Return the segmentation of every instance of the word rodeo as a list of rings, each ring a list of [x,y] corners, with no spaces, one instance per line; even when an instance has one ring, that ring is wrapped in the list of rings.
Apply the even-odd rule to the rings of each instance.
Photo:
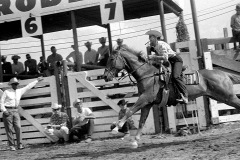
[[[25,14],[31,14],[39,16],[39,15],[43,15],[56,13],[75,9],[82,8],[90,7],[98,4],[99,6],[99,1],[97,0],[1,0],[0,3],[0,21],[4,21],[6,20],[10,21],[13,19],[18,19]]]

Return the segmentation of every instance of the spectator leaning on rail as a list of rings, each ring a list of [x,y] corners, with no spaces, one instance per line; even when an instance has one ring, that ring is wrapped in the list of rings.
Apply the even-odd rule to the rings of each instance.
[[[99,42],[100,42],[102,46],[98,48],[97,56],[98,58],[98,65],[102,66],[106,66],[107,65],[108,57],[109,59],[110,50],[109,52],[109,47],[105,45],[106,43],[106,39],[105,37],[101,37],[100,39],[99,37]]]
[[[37,61],[36,60],[31,58],[30,54],[26,54],[26,59],[28,59],[24,62],[25,68],[25,74],[30,75],[37,75],[38,74],[37,65]]]
[[[160,41],[162,34],[159,32],[155,30],[151,30],[147,32],[146,31],[146,35],[149,35],[150,44],[148,47],[148,55],[149,60],[153,61],[157,63],[160,63],[168,61],[171,63],[172,68],[173,80],[177,87],[177,91],[178,90],[181,97],[181,99],[177,99],[177,101],[181,101],[185,103],[188,103],[188,93],[185,85],[181,76],[182,69],[183,65],[183,61],[181,57],[175,53],[167,43],[163,41]],[[155,54],[151,55],[152,51]]]
[[[38,67],[38,71],[42,74],[43,74],[44,77],[46,77],[50,76],[50,73],[48,69],[49,65],[48,64],[45,60],[43,56],[42,57],[41,55],[40,60],[37,67]]]
[[[234,38],[239,42],[239,47],[240,45],[240,3],[236,5],[236,14],[234,14],[231,18],[231,25],[230,25],[232,29],[232,33]]]
[[[51,107],[53,112],[53,113],[50,119],[50,123],[45,130],[45,133],[49,135],[54,141],[55,142],[64,143],[64,140],[66,143],[69,139],[69,130],[67,126],[67,123],[69,119],[67,114],[63,112],[60,111],[60,110],[62,106],[56,103],[53,103]]]
[[[13,61],[12,66],[12,73],[18,75],[25,73],[24,72],[24,67],[23,63],[18,61],[19,58],[20,60],[20,56],[16,55],[13,55],[12,58]]]
[[[52,54],[48,56],[47,61],[49,64],[49,70],[52,76],[53,74],[54,76],[54,65],[56,65],[56,62],[62,61],[63,59],[63,58],[59,53],[58,55],[57,50],[55,46],[52,46],[51,49]]]
[[[92,44],[92,43],[88,41],[88,42],[85,43],[85,45],[87,48],[87,50],[84,55],[84,63],[87,64],[93,65],[94,63],[96,66],[97,62],[97,54],[96,50],[95,50],[91,48]]]
[[[6,58],[8,57],[5,56],[0,57],[2,58],[2,73],[5,74],[12,74],[12,67],[11,63],[6,61]],[[10,80],[12,78],[9,76],[3,76],[3,82],[6,82]]]
[[[73,104],[73,106],[77,109],[78,113],[77,114],[73,119],[73,126],[70,130],[70,133],[69,138],[70,142],[73,142],[74,140],[74,136],[77,136],[81,141],[81,139],[85,139],[85,142],[88,143],[92,141],[92,136],[94,128],[94,121],[95,117],[92,111],[88,108],[83,108],[82,100],[78,99],[76,99]]]
[[[135,125],[134,127],[134,121],[133,123],[132,117],[129,117],[122,127],[122,128],[119,129],[118,132],[121,132],[125,134],[124,137],[125,138],[130,136],[130,131],[128,130],[132,129],[136,129]],[[118,120],[122,119],[129,110],[128,106],[127,108],[127,102],[129,102],[124,100],[126,99],[123,99],[121,100],[116,104],[122,109],[119,111]],[[111,130],[115,128],[116,126],[116,122],[113,122],[113,123],[110,127]]]
[[[17,143],[17,147],[18,149],[22,149],[24,148],[22,144],[21,130],[20,117],[18,111],[20,100],[23,94],[30,89],[35,86],[38,82],[44,80],[40,77],[36,80],[30,83],[26,86],[22,88],[17,88],[19,84],[19,81],[15,77],[11,79],[8,84],[12,87],[11,88],[4,91],[2,96],[1,99],[1,111],[3,111],[3,119],[4,125],[6,132],[8,140],[8,143],[10,147],[10,150],[14,151],[16,150],[15,145],[15,143],[13,133],[13,128],[14,128],[16,135]]]
[[[75,65],[75,69],[74,69],[76,72],[76,67],[77,61],[76,54],[78,54],[80,64],[83,64],[83,56],[81,52],[76,50],[75,45],[71,45],[71,47],[72,47],[74,51],[71,52],[66,58],[67,61],[69,62],[73,62]],[[70,60],[71,57],[73,61]]]

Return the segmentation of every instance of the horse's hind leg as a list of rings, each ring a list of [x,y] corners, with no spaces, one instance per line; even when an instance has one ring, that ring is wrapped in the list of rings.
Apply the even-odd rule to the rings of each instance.
[[[152,106],[153,105],[149,105],[145,106],[145,107],[141,109],[141,114],[139,123],[139,127],[136,135],[135,138],[137,141],[141,139],[140,138],[142,131],[143,127],[145,124],[147,118],[149,114],[150,110]]]
[[[240,100],[236,95],[232,95],[229,99],[229,101],[225,102],[227,104],[236,108],[236,109],[240,109]]]

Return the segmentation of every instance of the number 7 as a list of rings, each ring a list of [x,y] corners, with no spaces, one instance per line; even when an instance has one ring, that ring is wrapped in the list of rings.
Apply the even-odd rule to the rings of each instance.
[[[109,19],[107,20],[113,20],[115,17],[116,3],[115,1],[114,3],[110,3],[105,5],[105,8],[109,8],[110,10]]]

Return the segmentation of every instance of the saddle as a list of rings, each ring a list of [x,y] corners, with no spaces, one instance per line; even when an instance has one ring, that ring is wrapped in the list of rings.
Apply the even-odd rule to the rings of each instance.
[[[175,85],[174,81],[172,81],[172,73],[170,67],[167,67],[163,65],[159,68],[159,72],[154,74],[157,76],[159,76],[159,80],[162,82],[164,82],[164,84],[160,89],[157,97],[162,97],[155,103],[160,103],[159,107],[165,106],[167,103],[169,95],[169,85],[171,84],[175,86],[174,88],[174,92],[175,92],[178,98],[181,98],[180,93]],[[195,85],[199,84],[199,75],[198,71],[193,72],[195,73],[190,73],[184,74],[184,72],[187,68],[187,66],[183,66],[181,74],[181,78],[182,77],[185,84],[186,85]]]

